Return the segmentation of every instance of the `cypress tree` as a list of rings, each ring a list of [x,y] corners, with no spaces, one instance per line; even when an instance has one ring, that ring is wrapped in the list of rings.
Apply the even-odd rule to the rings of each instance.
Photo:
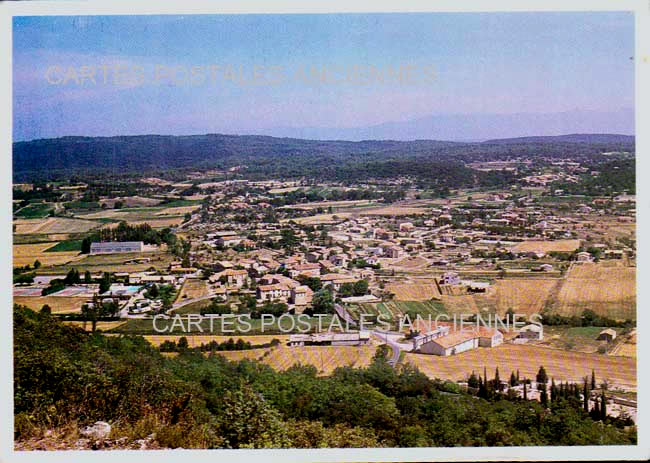
[[[600,414],[599,401],[597,397],[594,401],[594,405],[590,413],[590,416],[595,420],[599,420],[600,418]]]
[[[558,394],[556,386],[554,380],[554,378],[552,378],[550,392],[550,396],[551,402],[555,402],[557,400],[558,396]]]
[[[594,390],[596,389],[596,384],[595,373],[594,369],[592,369],[591,384],[591,389]]]
[[[494,386],[494,390],[499,392],[500,390],[501,392],[501,384],[499,374],[498,365],[495,370]]]
[[[543,366],[540,366],[540,368],[536,376],[536,382],[546,384],[547,382],[547,375],[545,370]]]
[[[517,384],[519,384],[520,380],[519,368],[518,370],[517,368],[516,377]]]
[[[482,398],[487,399],[487,384],[486,386],[487,381],[484,381],[480,375],[479,377],[479,384],[478,397]]]
[[[515,372],[511,372],[510,380],[509,383],[511,387],[514,386],[516,386],[518,382],[516,377],[514,373]]]
[[[468,381],[468,387],[475,388],[477,388],[479,384],[479,382],[473,370],[472,373],[469,378]]]
[[[589,413],[589,392],[587,379],[585,377],[583,388],[583,408],[586,413]]]
[[[602,421],[605,421],[607,417],[606,398],[604,390],[602,390],[601,393],[601,402],[600,413],[600,417]]]
[[[523,398],[524,400],[528,400],[527,393],[527,386],[526,381],[524,381]]]
[[[542,387],[540,395],[540,401],[543,407],[547,409],[548,403],[548,397],[545,383],[542,383]]]

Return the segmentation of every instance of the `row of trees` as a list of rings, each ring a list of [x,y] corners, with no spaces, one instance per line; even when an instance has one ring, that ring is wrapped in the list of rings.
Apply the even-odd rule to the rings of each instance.
[[[612,327],[618,327],[627,328],[635,326],[635,322],[629,319],[621,321],[612,319],[608,317],[599,315],[590,309],[585,309],[580,316],[575,315],[571,316],[564,316],[559,314],[547,312],[543,312],[542,315],[543,324],[548,325],[566,325],[578,327],[583,326]]]
[[[234,351],[273,347],[280,344],[279,339],[274,339],[267,343],[257,344],[253,344],[240,338],[236,342],[231,338],[221,343],[215,340],[206,343],[202,343],[198,346],[191,348],[186,337],[182,336],[177,341],[167,340],[163,341],[159,346],[160,352],[188,352],[192,350],[199,352]]]
[[[103,228],[87,237],[82,240],[81,247],[81,253],[86,254],[90,253],[91,242],[132,241],[142,241],[147,244],[152,244],[159,245],[163,243],[167,244],[170,248],[176,245],[177,240],[170,228],[166,228],[159,231],[153,229],[149,224],[131,225],[122,220],[117,227],[109,228]]]
[[[592,370],[591,379],[584,377],[582,386],[575,383],[561,382],[557,385],[553,377],[550,381],[545,369],[542,365],[536,375],[536,382],[539,393],[539,402],[545,409],[563,403],[577,410],[583,410],[585,416],[590,416],[593,420],[612,423],[621,427],[633,424],[632,420],[628,417],[623,415],[615,418],[607,415],[606,382],[601,385],[600,394],[592,394],[596,389],[596,382],[595,371]],[[511,389],[523,383],[522,400],[528,401],[529,388],[532,382],[526,378],[520,381],[519,370],[511,372],[510,378],[507,383],[500,380],[498,367],[497,366],[493,380],[487,380],[487,372],[484,368],[483,376],[477,376],[473,371],[467,382],[469,388],[476,391],[478,397],[491,401],[504,399],[511,400],[520,400],[519,394]],[[593,405],[589,406],[592,400]]]

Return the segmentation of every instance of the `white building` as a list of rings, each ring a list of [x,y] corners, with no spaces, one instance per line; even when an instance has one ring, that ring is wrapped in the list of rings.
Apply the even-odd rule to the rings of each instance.
[[[91,243],[90,254],[105,254],[120,253],[139,252],[143,252],[144,248],[144,244],[141,240],[136,242],[95,242]]]

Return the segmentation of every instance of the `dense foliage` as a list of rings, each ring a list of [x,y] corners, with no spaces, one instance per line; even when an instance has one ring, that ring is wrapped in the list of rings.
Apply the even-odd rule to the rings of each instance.
[[[224,169],[245,164],[245,175],[252,178],[267,178],[271,176],[290,178],[305,176],[316,178],[360,179],[383,175],[395,167],[431,178],[436,175],[439,161],[456,161],[505,159],[519,157],[570,157],[601,156],[602,152],[621,151],[634,152],[634,137],[615,135],[585,135],[569,137],[538,137],[491,141],[480,143],[461,143],[427,140],[404,141],[384,140],[370,140],[357,142],[308,140],[259,136],[208,135],[172,136],[67,137],[13,143],[13,167],[14,181],[45,179],[100,178],[108,174],[119,177],[135,173],[174,176],[193,169]],[[448,167],[442,176],[448,180],[466,176],[462,169],[455,173],[456,167]],[[490,182],[495,182],[502,172],[476,174]],[[420,170],[415,160],[428,162]],[[392,170],[391,175],[399,175],[400,171]]]
[[[455,384],[431,380],[412,366],[390,367],[382,354],[367,368],[339,368],[330,377],[321,377],[314,366],[295,366],[284,372],[277,372],[260,363],[248,361],[234,363],[214,354],[207,356],[190,349],[172,358],[164,357],[141,337],[89,334],[78,328],[63,325],[46,312],[38,314],[18,305],[14,309],[14,385],[15,437],[22,439],[71,422],[82,424],[103,420],[114,424],[113,434],[137,439],[154,432],[159,444],[170,447],[322,447],[542,445],[629,444],[636,442],[636,430],[594,421],[579,407],[557,399],[547,410],[538,403],[499,396],[483,399],[459,391]]]

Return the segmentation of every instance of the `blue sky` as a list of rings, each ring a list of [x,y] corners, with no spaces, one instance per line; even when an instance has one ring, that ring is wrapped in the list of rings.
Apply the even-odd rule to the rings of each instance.
[[[13,43],[14,141],[70,135],[104,136],[137,134],[256,133],[278,127],[362,127],[392,121],[404,121],[434,114],[550,113],[576,110],[613,111],[634,106],[634,47],[633,14],[624,12],[558,13],[446,13],[335,15],[251,15],[31,17],[14,17]],[[410,65],[417,69],[434,69],[434,77],[415,83],[380,83],[374,80],[366,84],[306,82],[296,77],[296,69],[312,66],[346,70],[355,65],[382,69]],[[283,80],[274,86],[258,79],[258,85],[242,85],[224,79],[222,72],[228,65],[250,77],[254,67],[268,73],[272,66]],[[196,85],[176,84],[162,74],[155,80],[156,68],[203,66],[205,81]],[[94,67],[96,80],[77,80],[82,66]],[[111,68],[119,64],[128,82],[115,83]],[[214,82],[207,78],[209,66],[219,66]],[[144,81],[137,84],[134,69],[139,69]],[[102,81],[102,70],[108,69],[106,82]]]

